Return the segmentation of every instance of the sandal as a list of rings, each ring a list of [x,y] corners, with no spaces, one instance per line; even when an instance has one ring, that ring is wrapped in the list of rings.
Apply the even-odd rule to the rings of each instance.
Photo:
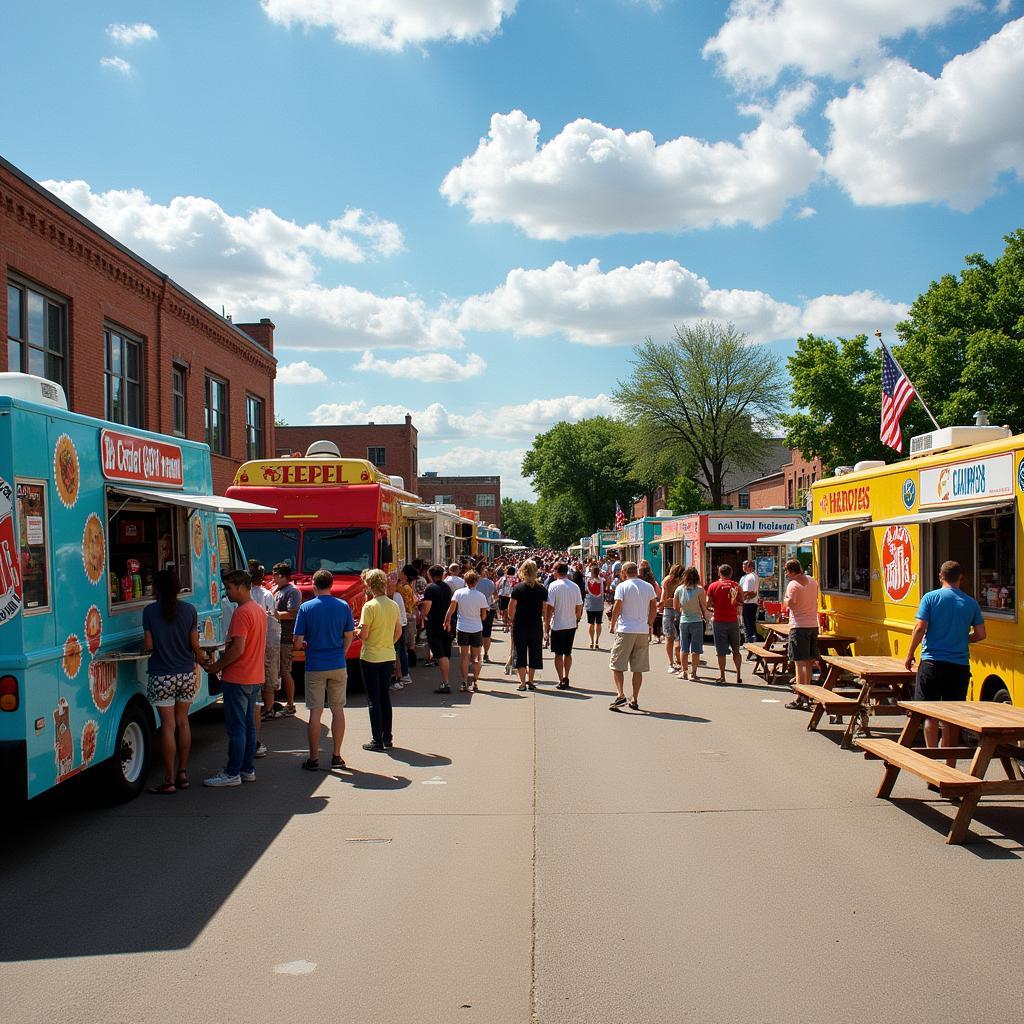
[[[788,709],[799,710],[803,710],[806,706],[804,703],[797,699],[796,699],[785,704],[784,707]]]
[[[168,795],[176,793],[176,788],[174,784],[166,782],[162,784],[149,787],[148,791],[153,794],[162,795]]]
[[[462,684],[461,684],[459,688],[459,692],[468,692],[468,688],[466,684],[464,683]]]
[[[529,683],[527,685],[528,690],[533,691],[537,690],[535,684]]]
[[[175,787],[180,790],[187,790],[190,786],[187,771],[183,770],[179,770],[177,773],[175,783]]]
[[[640,710],[639,707],[638,702],[634,701],[628,701],[628,707],[632,710],[636,711]]]
[[[311,759],[307,758],[301,765],[302,769],[309,771],[319,771],[319,764],[317,759]]]
[[[471,692],[475,693],[479,692],[479,688],[477,684],[477,683],[474,682],[471,687]]]
[[[526,683],[522,683],[517,686],[517,690],[521,691],[525,691],[531,688]]]
[[[345,769],[347,766],[343,758],[339,756],[332,756],[331,763],[331,769]]]

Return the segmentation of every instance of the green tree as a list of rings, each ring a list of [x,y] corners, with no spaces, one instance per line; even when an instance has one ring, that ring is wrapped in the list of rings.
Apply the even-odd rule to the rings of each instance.
[[[668,493],[668,506],[677,515],[685,515],[707,509],[708,505],[703,492],[697,482],[691,476],[679,476],[670,487]]]
[[[702,321],[675,331],[674,341],[662,345],[649,338],[634,350],[633,370],[627,381],[620,381],[612,397],[627,422],[644,430],[654,450],[675,455],[677,466],[693,465],[698,481],[707,489],[714,507],[722,506],[725,472],[758,465],[771,443],[766,433],[784,409],[784,379],[771,352],[763,345],[752,344],[731,324]]]
[[[536,546],[537,542],[534,523],[535,511],[535,504],[526,500],[518,500],[506,497],[501,502],[502,533],[506,536],[517,540],[528,547]]]
[[[274,421],[275,427],[282,427],[289,426],[288,422],[283,416],[279,414],[275,414]]]
[[[655,489],[680,475],[683,468],[680,464],[678,450],[662,448],[659,443],[657,426],[643,417],[623,431],[620,446],[638,486],[647,499],[647,508],[652,509]],[[629,510],[623,506],[628,515]]]
[[[549,503],[562,500],[574,503],[581,514],[579,536],[610,525],[613,519],[616,499],[627,513],[633,496],[641,489],[633,477],[622,443],[626,428],[622,422],[605,417],[595,417],[574,423],[561,422],[535,438],[523,461],[523,475],[530,478],[541,501]],[[561,503],[557,515],[563,516],[566,505]],[[556,515],[552,508],[546,515]]]
[[[570,545],[578,542],[581,537],[589,533],[583,511],[577,501],[570,495],[563,494],[550,499],[541,498],[536,504],[534,512],[537,542],[542,546],[565,550]]]

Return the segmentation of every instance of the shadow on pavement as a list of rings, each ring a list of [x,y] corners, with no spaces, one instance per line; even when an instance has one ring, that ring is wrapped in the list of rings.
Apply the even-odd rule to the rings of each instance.
[[[387,752],[387,756],[413,767],[432,767],[452,765],[451,758],[441,754],[419,752],[400,747],[395,745]]]
[[[975,813],[964,849],[981,860],[1020,860],[1024,851],[1024,811],[1019,802],[1014,804],[986,803],[983,798]],[[936,832],[945,842],[958,806],[933,794],[921,798],[895,797],[890,802]],[[977,825],[982,825],[1000,834],[996,836],[978,836]],[[1015,844],[1011,846],[1001,845],[1008,842]],[[925,783],[915,779],[922,787]]]
[[[538,688],[537,693],[545,695],[578,700],[589,700],[593,697],[587,692],[573,688],[566,690],[560,690],[554,687],[549,688]]]
[[[26,805],[8,820],[4,845],[4,883],[0,892],[0,962],[188,948],[294,816],[318,813],[326,808],[329,798],[313,792],[324,781],[322,774],[299,771],[293,756],[275,754],[257,762],[257,783],[224,789],[204,789],[200,780],[220,768],[226,745],[222,714],[216,706],[193,717],[192,788],[167,797],[144,794],[128,804],[111,805],[87,774]],[[287,719],[264,727],[264,737],[304,747],[305,722]],[[366,788],[398,788],[410,782],[366,775],[354,777],[352,784]],[[153,768],[151,782],[161,774]]]

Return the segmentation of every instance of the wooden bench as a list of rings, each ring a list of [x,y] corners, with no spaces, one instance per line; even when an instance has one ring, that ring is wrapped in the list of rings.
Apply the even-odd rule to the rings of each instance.
[[[924,751],[902,745],[895,740],[875,738],[857,738],[856,745],[865,751],[866,758],[883,760],[888,767],[877,796],[886,798],[890,794],[900,769],[904,769],[938,787],[941,797],[955,796],[968,792],[980,792],[984,781],[947,764],[944,759],[956,753],[947,748],[928,748]]]
[[[744,645],[745,649],[755,662],[754,673],[762,675],[767,682],[772,683],[780,673],[785,673],[788,668],[788,657],[784,650],[773,650],[761,644],[749,643]]]

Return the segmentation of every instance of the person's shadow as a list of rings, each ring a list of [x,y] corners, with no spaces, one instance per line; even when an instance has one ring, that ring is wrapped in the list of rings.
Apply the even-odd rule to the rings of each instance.
[[[394,746],[387,751],[387,755],[393,759],[404,763],[412,767],[435,767],[451,765],[451,758],[440,754],[420,752]]]

